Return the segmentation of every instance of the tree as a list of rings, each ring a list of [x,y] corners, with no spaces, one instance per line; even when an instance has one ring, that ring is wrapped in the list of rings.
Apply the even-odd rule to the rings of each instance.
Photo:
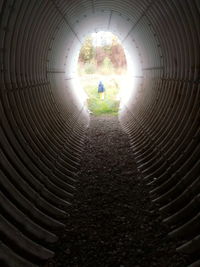
[[[103,47],[96,47],[95,52],[95,60],[98,67],[101,66],[106,55],[104,49],[101,48]]]
[[[94,49],[92,41],[92,38],[91,37],[87,37],[80,51],[79,60],[83,63],[90,62],[94,56]]]
[[[126,60],[125,56],[124,51],[120,43],[118,38],[115,36],[112,37],[112,42],[107,42],[102,40],[102,41],[101,45],[94,47],[93,43],[94,41],[91,35],[85,39],[85,40],[80,52],[79,59],[79,63],[86,68],[87,68],[87,72],[88,74],[88,69],[91,70],[97,70],[96,67],[97,67],[99,71],[101,67],[106,68],[105,66],[109,65],[110,66],[110,70],[111,72],[113,68],[113,66],[115,71],[122,71],[120,70],[126,67]]]

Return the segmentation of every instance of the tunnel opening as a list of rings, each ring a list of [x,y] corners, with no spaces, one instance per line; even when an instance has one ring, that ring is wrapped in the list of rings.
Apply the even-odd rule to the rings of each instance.
[[[200,115],[199,102],[200,97],[199,74],[200,51],[199,18],[199,0],[154,1],[146,0],[103,0],[78,0],[22,1],[2,0],[0,6],[0,62],[1,66],[0,85],[0,112],[1,122],[0,143],[1,147],[0,158],[0,211],[0,235],[5,237],[0,244],[0,261],[4,266],[35,267],[35,258],[41,263],[54,256],[54,249],[47,250],[51,244],[57,242],[60,233],[65,228],[68,221],[68,214],[75,211],[71,206],[80,176],[76,173],[80,165],[81,151],[84,145],[84,134],[89,123],[88,112],[81,100],[76,76],[78,55],[84,39],[89,33],[101,30],[110,31],[118,36],[125,50],[128,68],[125,97],[121,100],[120,123],[129,136],[134,156],[140,175],[136,183],[144,182],[148,191],[148,201],[155,205],[155,218],[160,218],[159,222],[166,226],[166,233],[173,241],[173,250],[177,250],[182,255],[189,255],[188,265],[200,266],[199,250],[200,246],[200,234],[199,230],[200,208],[199,203],[200,195],[200,149],[199,138],[200,134],[199,119]],[[163,259],[164,242],[157,258]],[[150,266],[156,266],[153,257],[146,262]],[[154,242],[152,250],[158,249]],[[134,211],[134,200],[130,209]],[[138,249],[134,244],[130,248]]]
[[[80,49],[77,64],[77,74],[79,81],[80,95],[89,112],[95,115],[106,114],[111,114],[116,115],[118,112],[125,98],[130,97],[130,93],[128,92],[130,88],[129,84],[130,80],[128,72],[128,65],[127,58],[128,54],[117,35],[107,31],[96,31],[86,36]]]

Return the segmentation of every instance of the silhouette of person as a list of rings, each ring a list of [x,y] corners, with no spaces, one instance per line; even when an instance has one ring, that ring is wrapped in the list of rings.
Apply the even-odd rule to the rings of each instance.
[[[102,82],[103,81],[100,81],[98,87],[98,92],[100,95],[100,99],[103,100],[104,98],[105,87],[104,86]]]

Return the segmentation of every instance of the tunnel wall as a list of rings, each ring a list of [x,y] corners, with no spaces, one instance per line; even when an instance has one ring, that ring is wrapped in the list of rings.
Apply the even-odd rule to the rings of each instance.
[[[135,152],[136,161],[141,177],[149,187],[150,197],[160,211],[163,219],[163,223],[169,226],[169,237],[179,240],[177,251],[184,253],[192,254],[197,261],[193,266],[199,266],[200,236],[199,224],[200,220],[200,158],[200,147],[199,143],[200,131],[200,113],[199,58],[199,33],[197,33],[199,25],[199,16],[197,2],[177,1],[156,1],[149,12],[151,19],[145,18],[149,27],[153,28],[155,39],[140,46],[141,54],[146,58],[142,50],[149,52],[148,46],[158,46],[160,52],[152,62],[152,54],[143,67],[142,93],[138,93],[124,108],[121,115],[121,121],[124,128],[130,136],[132,148]],[[143,36],[148,36],[147,28],[142,27]]]
[[[66,31],[61,23],[62,19],[53,5],[50,1],[2,1],[1,6],[1,31],[0,35],[1,59],[1,102],[0,106],[1,124],[0,189],[1,214],[0,219],[0,260],[1,266],[35,266],[53,256],[53,252],[48,247],[58,240],[57,233],[66,227],[62,222],[66,217],[70,209],[77,178],[75,173],[78,168],[82,144],[83,133],[88,124],[88,115],[68,84],[70,76],[65,75],[65,66],[70,47],[76,45],[73,35]]]
[[[76,87],[76,66],[79,50],[86,35],[99,30],[109,30],[118,36],[127,52],[137,66],[134,71],[128,68],[133,81],[132,94],[128,102],[124,103],[119,117],[122,125],[130,136],[132,149],[134,150],[141,178],[148,183],[152,200],[159,209],[163,217],[163,222],[170,226],[170,236],[178,239],[178,251],[192,254],[199,265],[200,236],[199,217],[200,208],[199,201],[200,186],[199,169],[199,92],[199,2],[195,0],[138,1],[62,0],[8,0],[1,1],[0,30],[1,97],[0,112],[1,116],[0,197],[1,212],[0,217],[0,263],[4,266],[36,266],[54,255],[50,247],[58,240],[59,234],[65,226],[63,222],[69,212],[76,184],[76,172],[78,168],[83,141],[84,132],[89,122],[88,114],[83,104],[77,96]]]

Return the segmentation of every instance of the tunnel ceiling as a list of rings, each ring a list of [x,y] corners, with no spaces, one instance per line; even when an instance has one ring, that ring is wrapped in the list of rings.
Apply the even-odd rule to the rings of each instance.
[[[199,207],[200,192],[199,141],[199,104],[200,14],[200,2],[196,0],[103,0],[16,0],[0,1],[1,14],[0,22],[1,103],[0,107],[1,121],[0,196],[1,210],[0,219],[1,223],[0,232],[2,239],[0,247],[0,262],[9,266],[34,266],[54,255],[48,248],[48,244],[56,242],[58,229],[63,228],[62,219],[66,216],[75,187],[76,173],[83,143],[82,136],[89,122],[89,116],[86,109],[76,96],[76,66],[80,49],[84,39],[89,33],[103,30],[112,32],[118,36],[131,59],[129,70],[134,87],[134,92],[120,113],[120,121],[124,128],[128,132],[141,176],[149,185],[151,200],[158,205],[163,217],[163,222],[171,225],[172,231],[168,234],[183,241],[177,250],[185,253],[198,254],[200,246]],[[134,71],[131,73],[131,64],[135,64]],[[199,257],[194,257],[199,265]]]

